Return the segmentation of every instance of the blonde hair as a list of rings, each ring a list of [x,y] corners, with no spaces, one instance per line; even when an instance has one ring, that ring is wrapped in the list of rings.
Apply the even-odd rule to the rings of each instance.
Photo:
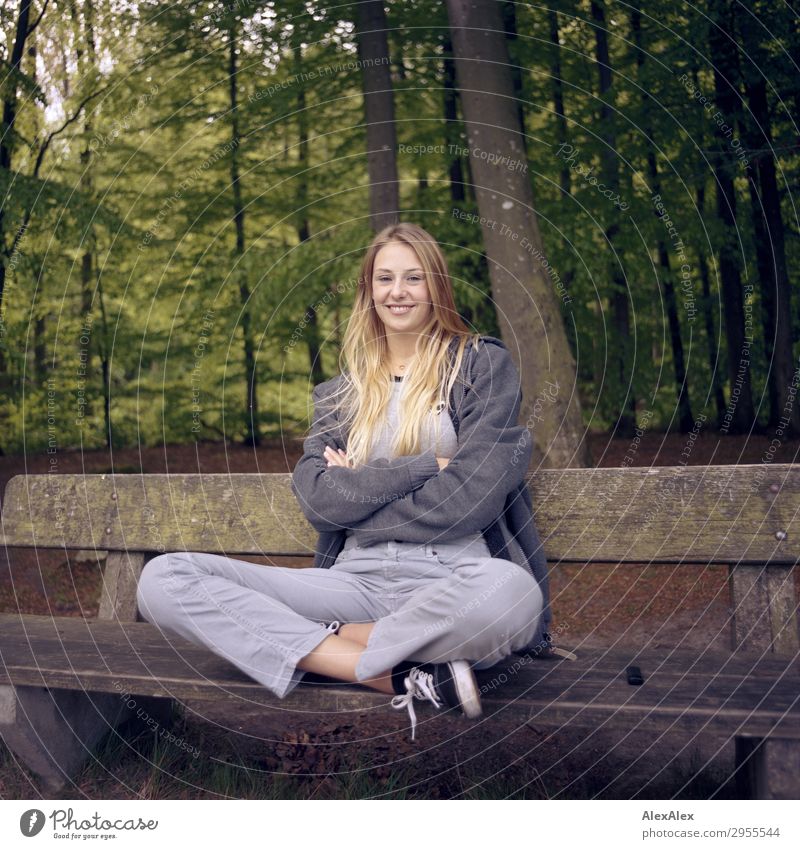
[[[392,242],[404,243],[414,251],[423,270],[433,308],[429,323],[422,329],[417,340],[415,362],[404,379],[400,405],[400,424],[392,442],[394,457],[421,453],[423,433],[432,417],[434,438],[439,437],[441,416],[434,413],[447,410],[450,392],[458,376],[466,346],[471,336],[475,346],[481,336],[472,332],[457,312],[451,280],[442,250],[432,235],[414,223],[400,222],[386,227],[373,238],[362,261],[352,313],[345,330],[339,364],[343,379],[334,400],[340,426],[348,433],[347,453],[350,464],[356,466],[366,462],[374,442],[385,420],[394,381],[388,362],[388,348],[383,323],[377,314],[372,296],[372,283],[375,258],[381,248]],[[449,346],[454,338],[460,338],[454,358],[448,357]]]

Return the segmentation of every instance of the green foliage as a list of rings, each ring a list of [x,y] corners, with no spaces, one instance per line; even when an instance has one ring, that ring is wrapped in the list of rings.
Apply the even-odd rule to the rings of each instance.
[[[244,437],[247,401],[243,325],[249,319],[257,360],[261,434],[305,426],[312,331],[304,317],[315,308],[323,372],[334,374],[360,259],[370,237],[362,85],[354,34],[355,7],[312,3],[142,2],[132,5],[107,0],[49,9],[35,35],[36,65],[27,53],[20,72],[6,73],[15,16],[6,8],[0,18],[6,47],[0,70],[3,97],[16,93],[18,115],[7,137],[12,170],[0,171],[2,262],[6,269],[1,347],[6,398],[0,414],[3,451],[40,450],[48,446],[48,384],[55,388],[58,445],[96,447],[107,441],[106,399],[110,399],[112,438],[119,444]],[[614,423],[626,384],[606,367],[618,345],[631,357],[631,390],[665,427],[676,404],[663,295],[666,274],[676,287],[694,414],[712,413],[710,352],[719,346],[705,331],[699,260],[710,266],[710,309],[718,332],[724,326],[715,259],[724,241],[741,246],[744,280],[758,280],[747,181],[730,146],[680,77],[685,74],[710,96],[715,86],[705,44],[717,4],[686,8],[658,0],[642,11],[643,52],[635,47],[629,7],[606,4],[612,85],[604,99],[613,107],[609,126],[600,126],[595,37],[588,0],[557,4],[560,48],[551,45],[548,8],[515,4],[517,38],[510,42],[511,61],[520,71],[529,178],[553,280],[569,287],[561,312],[573,345],[587,421],[598,428]],[[481,332],[499,333],[479,226],[455,219],[454,208],[476,213],[475,200],[453,201],[444,114],[443,42],[448,20],[443,3],[415,0],[387,6],[403,215],[434,232],[446,250],[462,314]],[[768,80],[772,136],[777,155],[787,222],[798,168],[794,114],[800,86],[784,51],[797,48],[796,23],[785,8],[770,16],[772,31],[734,32],[739,45],[748,34]],[[727,234],[716,216],[712,165],[722,157],[733,170],[742,212],[740,232]],[[600,173],[610,129],[615,135],[621,211],[558,152],[568,143],[582,169]],[[614,331],[610,302],[614,272],[623,277],[633,324],[630,341]],[[669,211],[693,272],[682,292],[678,254],[654,209],[655,193]],[[760,289],[755,287],[754,391],[759,394],[766,380]],[[237,168],[244,216],[244,251],[237,251],[232,179]],[[553,63],[558,59],[565,124],[555,117]],[[231,36],[236,37],[236,114],[231,110]],[[670,272],[658,266],[658,240],[667,242]],[[797,238],[786,239],[789,268],[797,268]],[[741,52],[742,81],[761,71]],[[657,193],[650,178],[649,157],[655,157],[660,181]],[[613,254],[603,233],[616,226]],[[36,175],[34,165],[45,141],[48,146]],[[697,209],[698,190],[706,190],[705,209]],[[563,192],[564,168],[569,170],[569,194]],[[725,375],[725,351],[716,366]]]

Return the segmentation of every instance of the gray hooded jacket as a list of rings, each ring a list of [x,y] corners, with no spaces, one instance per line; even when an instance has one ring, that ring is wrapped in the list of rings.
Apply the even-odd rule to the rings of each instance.
[[[344,546],[347,528],[358,529],[366,544],[388,540],[424,543],[453,540],[481,531],[492,556],[512,560],[505,539],[514,537],[528,562],[517,564],[530,570],[545,596],[537,637],[527,650],[531,653],[547,652],[551,645],[548,630],[551,619],[547,563],[534,522],[531,499],[525,479],[532,453],[532,438],[527,428],[517,424],[522,398],[518,372],[503,341],[490,336],[481,336],[479,345],[466,344],[461,370],[450,394],[448,409],[458,440],[458,449],[445,468],[440,471],[433,449],[417,455],[373,460],[360,468],[328,467],[322,453],[327,445],[346,450],[347,435],[338,424],[333,401],[342,379],[340,375],[313,388],[314,415],[311,429],[304,443],[304,453],[293,472],[292,489],[307,519],[319,533],[313,566],[328,569]],[[450,348],[453,353],[458,341],[454,338]]]

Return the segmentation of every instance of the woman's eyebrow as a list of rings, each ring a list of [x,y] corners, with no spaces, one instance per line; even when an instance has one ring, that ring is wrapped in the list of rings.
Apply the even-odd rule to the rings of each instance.
[[[410,272],[411,271],[423,271],[423,269],[419,268],[413,268],[409,269],[406,269],[406,273]],[[378,272],[382,271],[386,271],[390,272],[393,270],[389,269],[383,268],[379,268],[375,270]]]

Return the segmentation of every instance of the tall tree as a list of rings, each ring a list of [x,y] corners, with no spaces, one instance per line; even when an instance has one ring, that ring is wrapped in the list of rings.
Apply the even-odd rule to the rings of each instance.
[[[769,399],[769,425],[776,428],[784,416],[788,417],[787,434],[800,435],[800,404],[791,393],[793,372],[791,288],[786,255],[784,229],[771,126],[772,120],[767,95],[769,61],[755,30],[747,19],[739,19],[744,51],[743,83],[749,109],[741,113],[742,135],[751,157],[748,179],[761,298]]]
[[[550,80],[553,109],[555,115],[556,143],[559,150],[568,144],[568,136],[561,62],[561,42],[558,10],[549,7],[547,13],[549,37],[552,48],[550,52]],[[558,178],[561,192],[560,202],[566,202],[572,196],[571,177],[571,168],[562,156]],[[569,295],[575,275],[575,268],[571,265],[565,268],[562,278],[565,290]],[[573,323],[567,323],[565,328],[572,353],[577,353],[576,329]],[[569,234],[573,229],[567,224],[565,228]]]
[[[298,89],[297,115],[298,123],[298,171],[296,179],[297,187],[297,227],[298,239],[301,244],[308,241],[312,235],[309,218],[309,170],[310,166],[308,116],[305,87],[301,85]],[[305,314],[308,318],[306,334],[309,357],[309,365],[312,382],[318,384],[324,380],[320,351],[318,319],[316,306],[312,302],[308,307]],[[298,42],[296,30],[293,34],[294,43],[292,47],[296,78],[301,78],[303,73],[303,63],[302,44]]]
[[[397,145],[394,108],[394,99],[389,60],[386,14],[382,0],[362,0],[358,3],[357,24],[358,55],[361,63],[367,145],[367,161],[370,186],[370,223],[375,232],[399,220],[400,201],[397,168]]]
[[[496,168],[482,152],[490,152],[510,163],[524,161],[524,148],[500,9],[496,3],[478,4],[464,0],[446,0],[475,186],[499,323],[520,369],[524,402],[521,414],[532,426],[534,443],[545,466],[562,467],[589,464],[588,445],[584,436],[580,404],[574,388],[576,373],[559,308],[546,265],[531,186],[525,168]],[[527,356],[521,360],[520,345],[524,345]]]
[[[702,300],[701,309],[704,319],[704,326],[708,342],[707,349],[711,387],[716,411],[716,424],[718,428],[723,426],[726,407],[719,364],[719,350],[717,343],[714,315],[711,293],[711,276],[707,257],[705,249],[701,244],[696,247],[701,284]],[[705,186],[701,183],[697,188],[695,192],[697,215],[704,220],[706,206],[705,199]]]
[[[553,102],[553,109],[555,114],[556,140],[560,146],[567,143],[568,135],[563,90],[563,83],[561,63],[561,43],[558,13],[556,9],[548,8],[547,12],[548,18],[549,38],[552,45],[550,67],[551,94]],[[562,159],[559,174],[559,183],[564,199],[571,196],[571,171],[569,165]]]
[[[727,140],[718,135],[714,168],[716,184],[716,211],[724,227],[719,250],[719,270],[724,312],[728,360],[728,371],[731,393],[729,405],[722,428],[725,432],[746,433],[757,424],[752,398],[751,377],[752,351],[752,327],[746,335],[744,301],[737,237],[737,201],[731,161],[734,157]],[[733,31],[729,5],[724,0],[711,0],[708,33],[709,52],[713,68],[715,95],[718,110],[729,125],[733,125],[739,109],[739,97],[734,84],[739,77],[735,48],[727,34]]]
[[[31,0],[20,0],[14,39],[9,62],[9,78],[6,82],[6,93],[3,101],[2,122],[0,129],[0,166],[4,195],[0,200],[0,273],[0,375],[5,371],[4,337],[5,333],[4,308],[4,295],[6,276],[6,266],[11,257],[6,238],[6,219],[5,210],[9,191],[13,181],[12,168],[12,150],[15,128],[18,92],[17,79],[21,72],[21,65],[25,49],[25,43],[31,31],[29,24],[31,7]]]
[[[239,112],[238,49],[240,21],[234,13],[229,16],[228,43],[228,81],[231,146],[230,168],[235,234],[235,261],[241,264],[245,254],[245,209],[242,197],[239,162],[241,137],[239,123]],[[242,327],[247,388],[247,408],[245,412],[246,437],[245,444],[256,446],[260,444],[257,368],[251,318],[251,295],[248,278],[240,266],[241,323]]]
[[[445,126],[445,139],[447,147],[448,170],[450,197],[454,204],[463,203],[465,196],[464,177],[462,163],[460,125],[458,118],[458,92],[457,94],[455,64],[452,53],[452,44],[449,31],[445,29],[442,34],[443,74],[442,80],[443,98],[443,107]]]
[[[611,289],[610,302],[615,334],[611,347],[612,366],[619,400],[617,428],[618,435],[632,436],[636,423],[636,399],[632,390],[632,383],[628,371],[633,360],[631,353],[629,300],[631,296],[624,271],[620,265],[619,258],[622,254],[617,243],[620,227],[620,210],[611,204],[607,216],[610,222],[605,229],[605,238],[611,250],[608,271]],[[599,134],[603,144],[600,155],[602,182],[614,194],[619,194],[620,184],[617,147],[617,136],[614,113],[611,68],[606,27],[605,4],[602,0],[591,0],[591,12],[594,23],[596,64],[599,86]]]
[[[656,241],[659,264],[661,271],[660,282],[668,318],[678,411],[679,431],[690,434],[694,427],[694,418],[692,414],[676,296],[668,247],[663,236],[663,229],[659,229]],[[651,194],[662,195],[662,188],[654,142],[652,114],[652,99],[649,93],[649,81],[646,77],[645,58],[648,54],[649,46],[646,42],[642,30],[639,0],[633,0],[631,8],[631,24],[636,50],[637,79],[642,92],[642,105],[644,144],[646,148],[647,168]],[[686,249],[681,239],[681,250]],[[654,209],[654,214],[660,219],[658,212]]]
[[[517,22],[517,5],[515,0],[505,0],[502,5],[503,22],[509,56],[509,62],[513,83],[514,93],[518,111],[523,149],[527,154],[524,104],[523,81],[521,65],[517,58],[518,41]]]

